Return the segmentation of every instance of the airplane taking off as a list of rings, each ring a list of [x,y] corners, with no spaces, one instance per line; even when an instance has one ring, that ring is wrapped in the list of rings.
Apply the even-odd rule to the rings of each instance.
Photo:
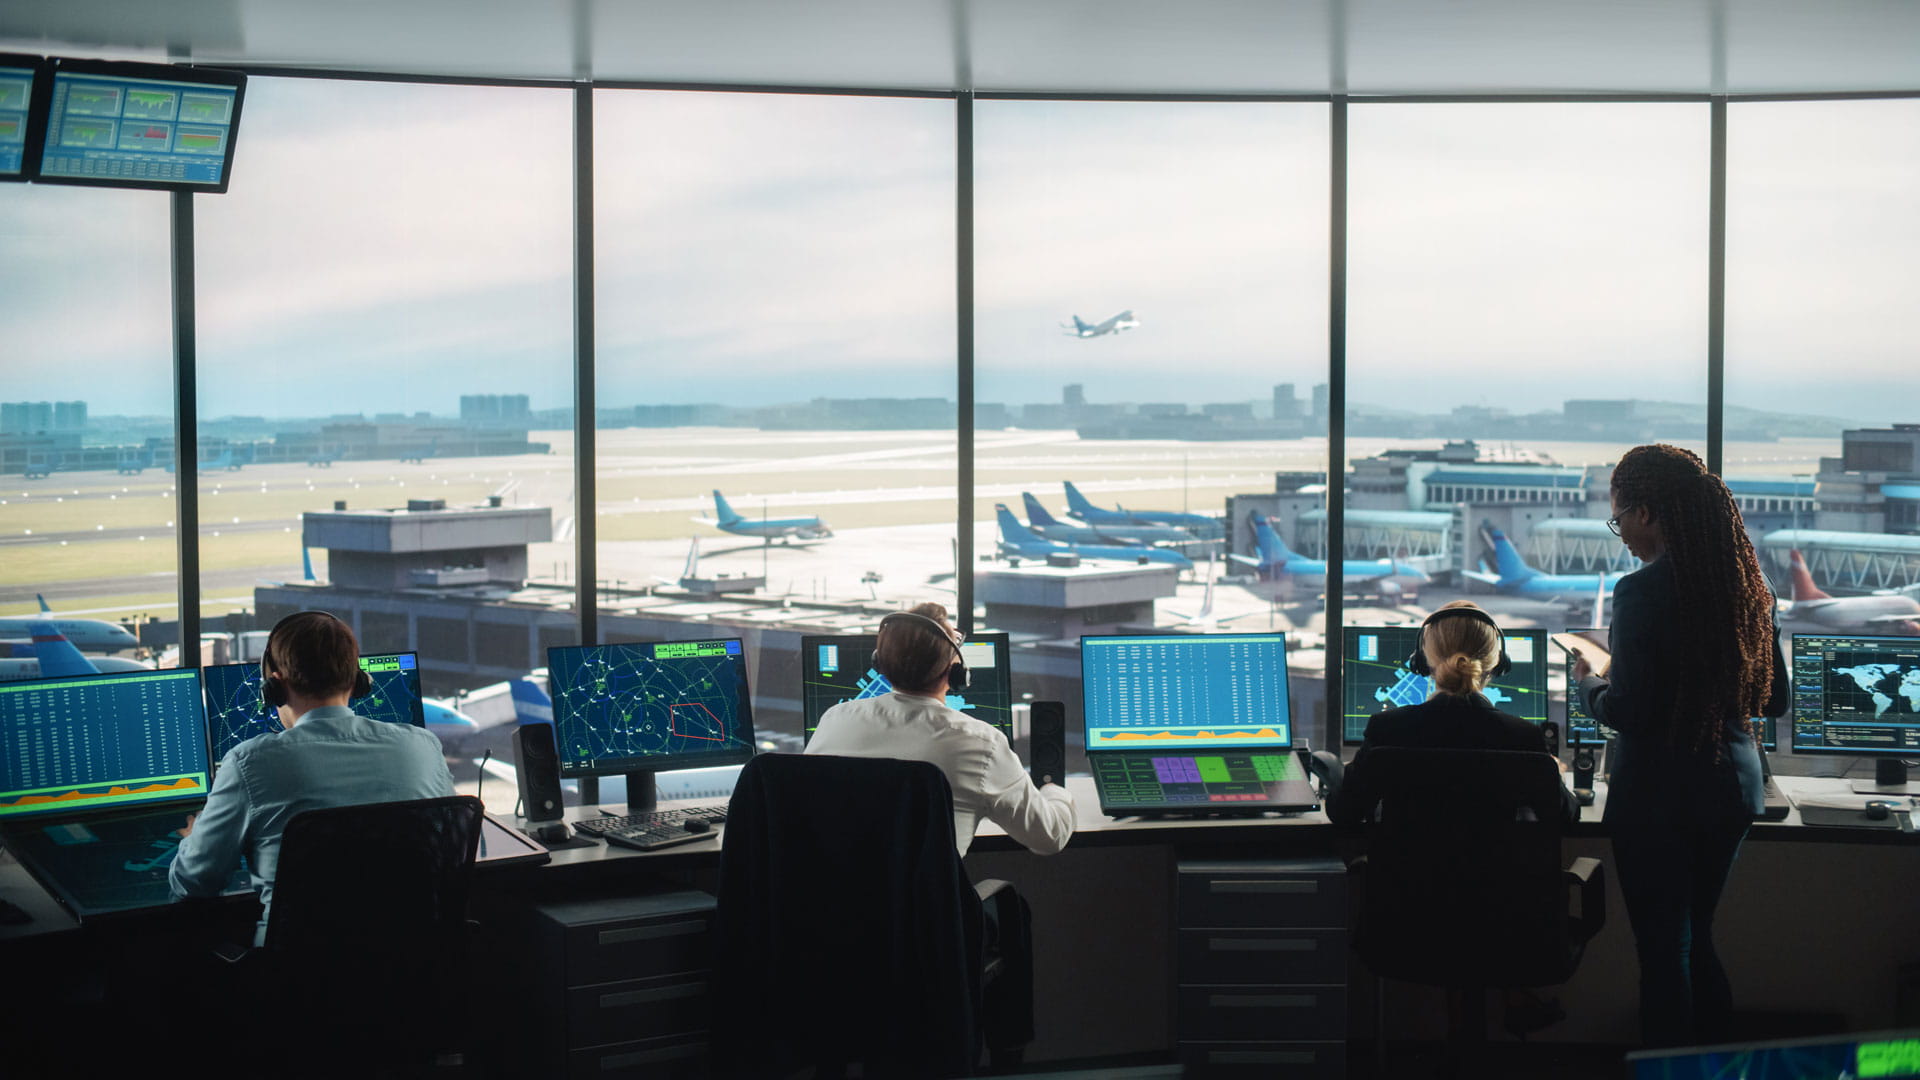
[[[152,669],[152,664],[119,657],[90,657],[83,654],[50,622],[36,620],[33,625],[31,647],[15,642],[10,648],[12,654],[0,658],[0,681],[145,670]]]
[[[1814,583],[1801,553],[1794,549],[1790,554],[1791,603],[1785,614],[1790,618],[1806,620],[1832,629],[1897,634],[1920,634],[1920,602],[1910,595],[1892,592],[1852,597],[1836,598],[1819,589]]]
[[[1598,608],[1611,593],[1615,584],[1630,571],[1623,571],[1606,574],[1548,574],[1528,565],[1502,530],[1492,529],[1489,539],[1495,554],[1497,574],[1483,571],[1463,571],[1465,577],[1491,585],[1506,595],[1573,605],[1591,602],[1596,605],[1594,616],[1596,620],[1602,615]]]
[[[1329,562],[1305,557],[1292,550],[1282,541],[1269,518],[1256,512],[1251,517],[1255,532],[1257,558],[1236,554],[1228,555],[1231,560],[1253,567],[1261,580],[1287,583],[1308,589],[1325,589]],[[1385,597],[1398,598],[1416,595],[1419,586],[1430,582],[1430,576],[1416,566],[1388,560],[1342,560],[1343,588],[1378,593]]]
[[[1176,527],[1161,525],[1078,525],[1057,520],[1031,493],[1023,492],[1022,497],[1030,528],[1043,538],[1074,543],[1119,544],[1185,543],[1195,540],[1192,534]]]
[[[1069,506],[1068,515],[1094,525],[1168,525],[1180,528],[1201,539],[1219,539],[1225,536],[1225,525],[1218,519],[1209,515],[1181,512],[1128,510],[1122,507],[1109,510],[1095,506],[1070,481],[1066,481],[1064,487]]]
[[[1083,339],[1118,333],[1136,328],[1141,324],[1134,317],[1133,312],[1129,309],[1096,324],[1090,324],[1082,320],[1076,315],[1072,316],[1072,324],[1061,324],[1062,328],[1071,336]]]
[[[1044,561],[1049,555],[1070,553],[1085,559],[1171,564],[1181,570],[1191,570],[1194,564],[1187,556],[1172,549],[1112,544],[1076,544],[1051,541],[1036,535],[1018,520],[1005,504],[995,504],[1000,530],[999,551],[1013,561],[1023,558]]]
[[[716,489],[712,492],[716,510],[716,519],[694,518],[697,522],[714,526],[728,533],[761,538],[770,544],[774,539],[793,540],[820,540],[832,537],[832,530],[817,516],[803,518],[754,520],[742,517],[733,510],[721,492]]]

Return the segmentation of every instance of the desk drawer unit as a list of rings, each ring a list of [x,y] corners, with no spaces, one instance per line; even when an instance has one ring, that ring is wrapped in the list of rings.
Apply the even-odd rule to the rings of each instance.
[[[648,895],[540,904],[533,909],[536,985],[532,987],[538,1021],[537,1071],[544,1075],[643,1076],[699,1075],[705,1069],[707,1017],[711,1014],[708,987],[714,898],[688,890]]]
[[[1345,1076],[1347,936],[1346,868],[1335,859],[1186,862],[1178,867],[1175,1029],[1181,1058],[1191,1075],[1321,1078]]]

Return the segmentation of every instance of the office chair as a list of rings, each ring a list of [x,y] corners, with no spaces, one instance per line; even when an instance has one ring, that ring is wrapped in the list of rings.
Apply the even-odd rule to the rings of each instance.
[[[1366,854],[1348,866],[1356,920],[1353,946],[1375,976],[1460,991],[1461,1006],[1452,1018],[1451,1041],[1469,1046],[1485,1039],[1486,990],[1554,986],[1570,979],[1587,945],[1605,922],[1605,873],[1597,859],[1581,858],[1561,867],[1562,785],[1554,758],[1538,752],[1381,747],[1368,752],[1369,788],[1386,793],[1367,817]]]
[[[777,1077],[812,1064],[820,1076],[843,1075],[848,1064],[861,1063],[866,1076],[953,1076],[973,1073],[984,1041],[997,1064],[1010,1064],[1032,1036],[1031,955],[1025,905],[1005,881],[970,883],[955,847],[951,791],[942,772],[931,763],[888,759],[767,754],[756,757],[743,769],[732,797],[722,851],[715,929],[714,998],[711,1043],[715,1076]],[[988,959],[995,937],[1005,947]]]
[[[276,1005],[293,1005],[284,1015],[325,1018],[320,1029],[285,1031],[267,1051],[310,1070],[345,1061],[374,1070],[420,1066],[461,1045],[467,996],[468,893],[483,805],[471,795],[311,810],[293,817],[284,831],[265,943],[248,957],[254,985]]]

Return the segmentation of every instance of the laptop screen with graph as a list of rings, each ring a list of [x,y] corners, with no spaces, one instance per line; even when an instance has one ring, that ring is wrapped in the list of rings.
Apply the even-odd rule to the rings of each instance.
[[[1292,740],[1284,634],[1092,636],[1081,638],[1086,750],[1209,750],[1290,747]]]

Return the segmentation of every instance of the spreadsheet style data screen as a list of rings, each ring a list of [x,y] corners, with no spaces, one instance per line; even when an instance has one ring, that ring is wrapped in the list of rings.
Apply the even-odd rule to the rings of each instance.
[[[1089,751],[1119,749],[1189,751],[1201,749],[1283,747],[1292,743],[1284,636],[1279,634],[1220,634],[1107,637],[1086,637],[1081,640],[1086,747]]]

